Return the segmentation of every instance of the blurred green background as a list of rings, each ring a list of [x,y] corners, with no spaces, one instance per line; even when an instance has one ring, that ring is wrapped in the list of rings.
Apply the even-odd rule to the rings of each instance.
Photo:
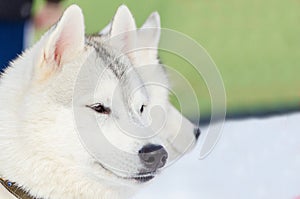
[[[139,27],[151,12],[157,11],[161,14],[162,27],[177,30],[193,38],[205,48],[214,60],[220,71],[225,85],[227,96],[227,114],[246,112],[264,111],[294,107],[296,110],[300,105],[300,29],[300,0],[288,0],[284,1],[278,0],[228,0],[224,1],[210,0],[158,0],[144,1],[130,0],[126,1],[114,0],[70,0],[65,2],[65,6],[75,3],[81,6],[85,15],[87,33],[98,32],[110,21],[119,5],[125,4],[131,9]],[[187,76],[197,93],[202,115],[208,116],[210,111],[210,97],[202,78],[196,77],[186,62],[176,57],[162,52],[160,55],[164,63],[175,68]],[[42,1],[37,1],[35,9],[41,6]],[[193,107],[188,115],[193,115]],[[184,91],[183,87],[177,89]]]

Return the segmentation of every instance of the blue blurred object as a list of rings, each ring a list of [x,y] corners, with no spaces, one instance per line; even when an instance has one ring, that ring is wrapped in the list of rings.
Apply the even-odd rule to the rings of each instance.
[[[24,47],[24,34],[26,21],[22,21],[10,22],[4,21],[0,21],[0,71],[3,72],[4,68],[8,66],[9,62],[10,61],[14,59],[17,55],[21,53]]]

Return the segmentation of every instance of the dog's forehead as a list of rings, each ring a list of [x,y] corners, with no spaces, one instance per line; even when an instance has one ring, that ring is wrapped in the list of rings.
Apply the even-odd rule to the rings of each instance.
[[[134,67],[127,56],[119,52],[111,47],[108,41],[104,39],[98,35],[93,35],[91,36],[87,36],[85,41],[86,45],[94,49],[95,55],[96,60],[98,60],[99,66],[94,66],[100,69],[100,71],[104,71],[104,76],[109,78],[104,78],[104,82],[110,79],[113,81],[116,80],[117,87],[124,92],[122,92],[125,99],[129,99],[131,94],[138,90],[137,95],[142,95],[146,98],[148,98],[147,95],[148,95],[143,85],[144,84],[139,74]],[[114,76],[113,80],[110,74]],[[106,83],[102,85],[107,85]],[[110,83],[110,88],[112,85]]]
[[[129,71],[132,67],[130,62],[126,56],[124,56],[113,49],[109,47],[108,41],[104,41],[101,37],[100,35],[90,35],[92,36],[87,36],[85,42],[86,45],[92,47],[96,51],[98,58],[99,58],[103,61],[104,67],[106,67],[112,71],[115,76],[119,79],[120,79],[125,75],[126,71]]]

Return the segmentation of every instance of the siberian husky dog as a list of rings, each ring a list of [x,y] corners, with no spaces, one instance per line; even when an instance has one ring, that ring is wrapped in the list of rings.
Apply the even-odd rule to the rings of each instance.
[[[0,159],[1,199],[15,198],[68,199],[117,199],[130,198],[138,189],[156,176],[164,168],[193,147],[200,133],[199,129],[182,116],[168,101],[168,82],[165,72],[158,59],[158,47],[160,36],[160,19],[157,13],[151,14],[142,27],[137,30],[133,16],[125,5],[120,6],[111,22],[100,34],[85,36],[84,19],[80,8],[72,4],[65,12],[57,24],[50,29],[34,46],[24,52],[20,57],[13,61],[1,76],[0,89]],[[107,142],[97,138],[101,133]],[[151,136],[144,134],[152,129]],[[154,111],[155,107],[160,107],[161,111]],[[156,128],[158,123],[162,123],[161,128]],[[90,126],[98,126],[98,131]]]

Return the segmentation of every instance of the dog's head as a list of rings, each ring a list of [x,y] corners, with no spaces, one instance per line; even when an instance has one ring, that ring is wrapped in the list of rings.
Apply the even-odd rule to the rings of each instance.
[[[18,118],[27,143],[36,145],[30,149],[33,158],[38,162],[43,161],[47,164],[55,164],[57,169],[50,172],[55,172],[62,168],[66,171],[72,171],[85,178],[110,184],[134,184],[148,181],[169,163],[182,155],[194,145],[199,135],[199,129],[182,116],[168,101],[169,90],[167,77],[164,69],[158,59],[158,45],[160,37],[160,21],[158,13],[152,13],[140,30],[136,28],[135,22],[127,7],[121,5],[112,21],[100,34],[85,37],[83,16],[79,7],[73,5],[67,9],[58,23],[46,33],[38,43],[30,50],[24,53],[23,57],[12,64],[15,69],[8,69],[7,74],[15,70],[22,74],[22,93],[17,93],[22,102],[18,101],[18,110],[22,110],[22,117]],[[28,68],[17,69],[21,65]]]

